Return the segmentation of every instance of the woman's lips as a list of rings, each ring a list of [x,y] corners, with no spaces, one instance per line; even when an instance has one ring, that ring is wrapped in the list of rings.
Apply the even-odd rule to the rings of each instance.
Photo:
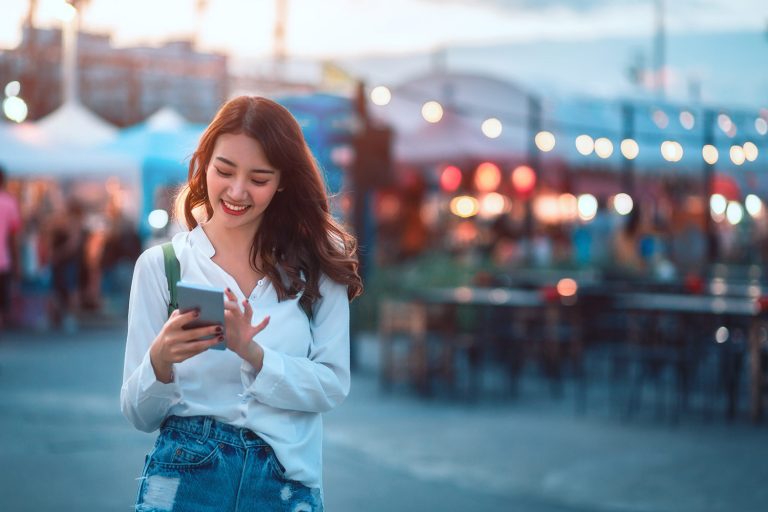
[[[245,207],[245,208],[238,210],[234,210],[228,207],[227,207],[226,203],[222,200],[220,200],[220,203],[224,212],[230,215],[236,216],[240,216],[246,213],[250,207],[250,205]]]

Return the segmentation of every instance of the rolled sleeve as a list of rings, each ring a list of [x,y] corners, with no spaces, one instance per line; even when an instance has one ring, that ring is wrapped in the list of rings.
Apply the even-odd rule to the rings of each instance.
[[[345,286],[335,283],[324,276],[320,286],[322,297],[316,305],[310,325],[310,340],[308,357],[295,357],[264,346],[264,357],[262,369],[258,372],[247,362],[242,365],[242,379],[246,394],[271,407],[308,412],[325,412],[339,405],[348,395],[350,387],[349,346],[349,303]]]
[[[161,248],[153,247],[141,255],[135,266],[130,295],[127,336],[123,380],[121,391],[121,412],[137,429],[148,432],[155,430],[159,427],[171,407],[181,396],[179,384],[176,380],[166,384],[157,380],[150,358],[149,348],[167,319],[167,296]]]

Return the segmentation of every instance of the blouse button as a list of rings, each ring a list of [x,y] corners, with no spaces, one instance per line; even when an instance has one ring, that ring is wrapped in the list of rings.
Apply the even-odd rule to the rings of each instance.
[[[258,281],[258,285],[261,286],[262,286],[264,281],[265,280],[261,279]]]

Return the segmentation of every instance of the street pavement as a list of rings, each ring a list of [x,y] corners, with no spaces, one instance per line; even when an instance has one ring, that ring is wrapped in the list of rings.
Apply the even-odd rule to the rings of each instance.
[[[325,488],[327,511],[474,511],[497,510],[544,512],[665,512],[768,511],[768,426],[738,421],[687,419],[675,424],[644,418],[626,422],[599,411],[576,414],[569,398],[555,400],[536,382],[527,385],[516,399],[495,396],[468,402],[443,398],[423,399],[402,388],[382,394],[376,381],[375,338],[362,337],[356,351],[360,365],[353,378],[353,390],[345,404],[325,416]],[[143,460],[155,437],[134,430],[120,414],[119,403],[125,328],[119,325],[103,325],[72,334],[15,331],[0,333],[0,491],[3,511],[123,511],[132,509]]]

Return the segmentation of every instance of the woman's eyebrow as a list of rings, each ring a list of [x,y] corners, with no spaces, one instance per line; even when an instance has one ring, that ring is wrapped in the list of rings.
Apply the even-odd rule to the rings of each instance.
[[[228,159],[222,156],[216,156],[215,159],[233,167],[238,167],[235,163]],[[262,173],[267,174],[275,174],[275,171],[270,169],[259,169],[255,168],[250,170],[250,172]]]

